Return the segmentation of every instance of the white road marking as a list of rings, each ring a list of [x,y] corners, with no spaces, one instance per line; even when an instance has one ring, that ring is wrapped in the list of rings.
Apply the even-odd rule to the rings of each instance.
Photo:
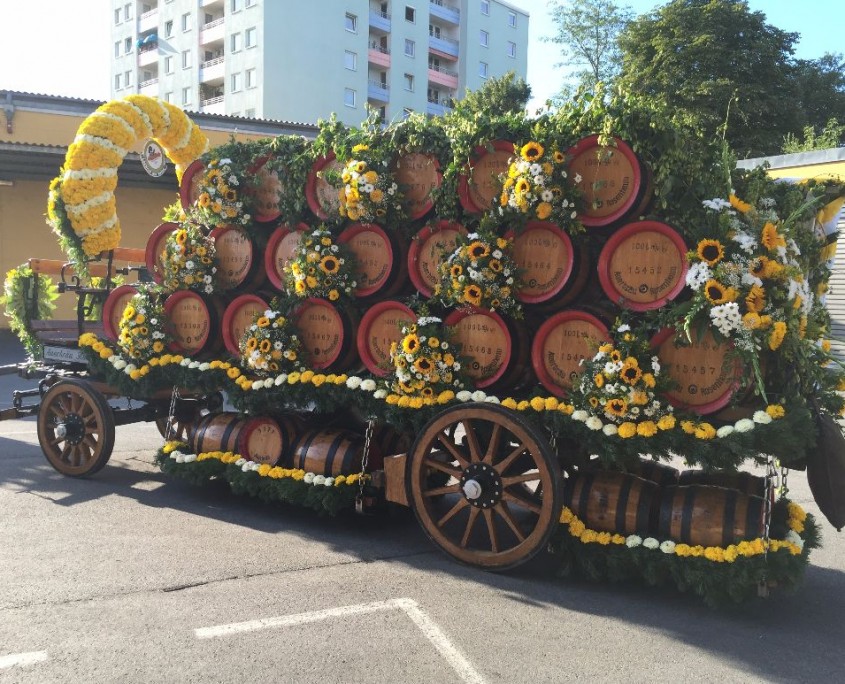
[[[46,651],[38,651],[0,656],[0,669],[4,669],[16,666],[25,666],[45,661],[48,657]]]
[[[331,618],[396,610],[403,610],[406,614],[451,666],[463,681],[469,684],[484,684],[485,680],[472,664],[448,638],[440,628],[419,606],[412,598],[399,598],[365,604],[359,604],[323,610],[195,629],[195,636],[200,639],[210,639],[263,629],[292,626],[325,620]]]

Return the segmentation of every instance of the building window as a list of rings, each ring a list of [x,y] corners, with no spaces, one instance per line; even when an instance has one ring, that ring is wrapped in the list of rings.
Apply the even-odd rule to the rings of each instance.
[[[414,7],[408,6],[406,4],[405,11],[405,20],[411,23],[415,23],[415,15],[416,11]]]
[[[256,68],[250,68],[245,70],[245,84],[247,89],[255,88],[257,85],[256,72]]]
[[[191,100],[191,87],[183,87],[182,90],[182,106],[190,104]]]
[[[350,51],[345,51],[344,62],[345,68],[348,70],[357,70],[357,53]]]
[[[509,57],[514,58],[516,57],[516,43],[512,41],[508,41],[507,46],[507,53]]]
[[[256,114],[256,110],[253,108],[249,108],[245,110],[245,117],[250,118],[255,118]]]
[[[257,43],[257,33],[255,27],[252,27],[245,30],[245,47],[248,48],[255,47]]]
[[[411,74],[405,73],[404,76],[405,89],[409,91],[414,91],[414,76]]]
[[[182,32],[186,32],[190,30],[190,20],[191,16],[189,12],[182,15],[181,22]]]
[[[173,20],[167,20],[164,25],[164,38],[170,38],[173,33]]]
[[[116,74],[114,78],[114,86],[115,90],[117,90],[121,89],[121,74]]]
[[[239,92],[241,89],[241,73],[232,73],[231,76],[231,92]]]
[[[345,29],[350,32],[355,33],[357,32],[357,16],[346,12],[345,17]]]
[[[241,33],[233,33],[230,37],[231,52],[237,52],[241,50]]]
[[[131,85],[132,77],[131,79],[132,74],[131,71],[126,71],[124,74],[124,83],[125,87],[129,87]]]
[[[191,67],[191,54],[190,50],[182,51],[182,68],[185,69]]]
[[[130,20],[131,16],[131,4],[126,3],[124,7],[124,20],[126,21]]]
[[[356,91],[349,88],[344,88],[344,102],[345,106],[354,108],[356,105]]]
[[[173,74],[173,59],[170,55],[164,58],[164,68],[165,74]]]
[[[115,25],[117,25],[121,23],[121,11],[119,8],[114,10],[114,21]]]
[[[489,32],[484,30],[480,30],[480,45],[484,47],[488,47],[489,43]]]
[[[114,47],[114,54],[115,58],[120,56],[120,52],[121,46],[120,41],[116,41]]]
[[[173,91],[168,91],[170,92],[166,92],[164,98],[166,102],[171,103],[173,102]]]
[[[485,15],[489,15],[490,11],[490,4],[489,0],[481,0],[480,3],[480,7],[481,13]]]
[[[508,21],[508,25],[511,27],[516,27],[517,23],[517,17],[516,13],[512,12],[509,12]]]
[[[488,76],[488,63],[484,62],[479,62],[479,77],[486,79]]]
[[[124,39],[124,52],[129,55],[132,51],[132,39],[133,38],[129,37]]]
[[[243,0],[231,0],[231,12],[237,12],[241,10],[242,8],[242,4]]]
[[[256,0],[246,0],[245,3],[245,7],[249,8],[250,7],[256,6]]]
[[[405,39],[405,55],[411,57],[415,57],[415,41],[409,39]]]

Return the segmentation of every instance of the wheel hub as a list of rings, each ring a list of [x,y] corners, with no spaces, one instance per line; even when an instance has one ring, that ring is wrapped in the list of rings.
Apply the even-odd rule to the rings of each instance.
[[[63,421],[57,424],[54,429],[55,435],[61,439],[66,439],[69,443],[74,445],[81,442],[85,434],[84,423],[80,416],[76,414],[68,414]]]
[[[474,463],[464,470],[460,480],[461,490],[469,503],[478,508],[489,508],[495,505],[502,497],[503,487],[502,479],[493,467],[483,463]]]

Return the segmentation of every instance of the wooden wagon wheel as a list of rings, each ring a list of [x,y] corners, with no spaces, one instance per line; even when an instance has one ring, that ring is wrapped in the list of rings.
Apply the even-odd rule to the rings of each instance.
[[[425,532],[442,550],[459,561],[492,570],[506,570],[525,562],[544,548],[556,524],[561,505],[561,473],[549,444],[539,431],[513,411],[492,404],[469,404],[445,410],[429,422],[418,437],[407,461],[406,482],[408,500]],[[449,476],[446,483],[431,477],[432,472]]]
[[[67,476],[80,477],[94,474],[104,466],[110,457],[114,445],[115,427],[113,412],[103,395],[84,381],[68,379],[57,382],[43,396],[37,419],[37,432],[40,445],[49,463],[59,472]]]

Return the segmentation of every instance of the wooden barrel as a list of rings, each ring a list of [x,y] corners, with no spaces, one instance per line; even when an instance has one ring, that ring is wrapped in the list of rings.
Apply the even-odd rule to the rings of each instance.
[[[120,324],[124,310],[129,302],[136,295],[138,291],[136,287],[129,285],[122,285],[110,291],[103,304],[102,317],[104,332],[107,338],[116,342],[120,334]]]
[[[507,173],[511,159],[515,157],[515,150],[513,141],[497,140],[486,146],[477,146],[469,163],[458,178],[458,194],[461,205],[466,212],[476,214],[488,211],[500,197],[502,186],[500,175]]]
[[[274,414],[273,418],[280,430],[284,447],[281,458],[276,464],[285,467],[291,467],[292,459],[293,449],[299,439],[306,431],[305,422],[299,415],[291,413],[286,413],[282,414]]]
[[[676,388],[666,392],[666,398],[673,406],[703,415],[717,412],[728,404],[740,386],[742,363],[738,357],[729,355],[731,348],[728,343],[717,342],[708,329],[700,339],[696,337],[690,346],[675,346],[676,333],[674,329],[668,328],[657,333],[650,342],[659,359],[661,371],[678,383]]]
[[[553,315],[542,324],[535,334],[531,351],[532,366],[542,386],[557,397],[565,396],[583,371],[582,361],[586,361],[594,357],[600,345],[610,340],[609,329],[600,319],[589,313],[578,310],[566,310]]]
[[[582,190],[584,208],[578,217],[587,228],[607,226],[621,221],[630,216],[637,216],[644,210],[650,200],[651,192],[650,174],[627,143],[615,137],[615,146],[599,146],[597,134],[580,140],[568,153],[571,159],[568,169],[569,177],[573,179],[580,174],[581,182],[578,187]]]
[[[590,529],[627,535],[650,536],[653,529],[655,513],[659,502],[659,489],[657,484],[630,474],[607,471],[588,471],[568,478],[564,490],[564,504]]]
[[[240,343],[247,329],[255,322],[256,318],[262,315],[269,307],[268,301],[255,294],[244,294],[236,297],[226,306],[222,321],[222,335],[225,348],[231,355],[237,357],[241,356]]]
[[[173,340],[170,345],[170,351],[193,357],[210,355],[219,351],[224,346],[220,329],[224,306],[222,300],[217,297],[203,295],[190,290],[180,290],[168,296],[164,303],[164,311]]]
[[[199,160],[195,160],[185,169],[180,182],[179,195],[182,208],[186,211],[193,206],[199,197],[200,193],[200,188],[205,172],[205,165]]]
[[[766,479],[748,472],[705,472],[701,470],[685,470],[680,473],[677,484],[685,486],[690,485],[705,485],[737,490],[745,494],[758,497],[765,497],[766,487]]]
[[[231,451],[251,461],[276,465],[282,458],[285,451],[291,449],[287,434],[282,432],[276,420],[268,417],[251,416],[232,412],[207,414],[195,426],[190,436],[190,445],[196,454],[217,451]]]
[[[392,164],[394,178],[403,195],[404,206],[409,218],[415,220],[422,218],[433,208],[434,204],[432,193],[442,185],[442,175],[439,162],[434,155],[421,152],[405,152],[397,155]]]
[[[218,264],[215,280],[217,288],[227,291],[251,291],[261,286],[265,279],[266,275],[260,255],[260,248],[243,228],[231,225],[215,227],[209,235],[214,241]]]
[[[258,157],[250,167],[250,172],[254,177],[255,186],[249,191],[253,198],[253,214],[256,221],[261,222],[271,222],[276,220],[281,216],[280,201],[285,188],[277,170],[268,168],[267,164],[273,157],[269,153]]]
[[[295,255],[302,233],[308,230],[308,226],[300,222],[295,228],[287,225],[283,225],[275,229],[269,238],[264,255],[264,263],[267,279],[275,288],[281,291],[285,292],[285,276],[284,269]]]
[[[764,500],[760,497],[750,496],[733,489],[700,485],[667,487],[662,493],[658,521],[658,532],[660,538],[693,545],[724,547],[742,540],[750,540],[761,536],[763,532]]]
[[[407,269],[405,247],[395,232],[388,233],[378,225],[370,223],[356,223],[344,230],[338,237],[337,242],[346,245],[354,256],[359,270],[354,296],[358,298],[366,298],[377,294],[381,297],[392,295],[401,290],[407,282]]]
[[[576,257],[576,251],[569,236],[554,223],[539,221],[531,221],[517,234],[511,230],[505,237],[513,240],[513,256],[520,273],[521,284],[516,290],[516,298],[524,304],[544,304],[554,300],[562,306],[564,301],[571,301],[579,292],[571,292],[573,287],[582,288],[586,282],[586,273],[576,274],[576,265],[581,266],[580,252]]]
[[[408,273],[411,281],[418,291],[428,298],[432,296],[435,287],[440,281],[439,265],[456,249],[458,236],[466,236],[469,232],[459,224],[447,221],[438,221],[422,228],[412,239],[408,252]]]
[[[349,475],[360,472],[364,448],[364,440],[361,435],[347,430],[318,430],[309,431],[302,435],[293,448],[292,457],[292,467],[319,475],[330,476]]]
[[[147,241],[145,252],[145,262],[148,273],[156,283],[161,284],[163,280],[163,272],[166,238],[181,227],[178,223],[170,222],[166,222],[157,226],[151,233]]]
[[[401,327],[415,322],[416,316],[410,308],[398,301],[386,300],[375,304],[368,309],[361,319],[357,334],[357,346],[359,357],[366,368],[376,376],[386,377],[392,374],[393,368],[390,357],[390,347],[393,342],[400,343],[402,338]]]
[[[654,460],[647,460],[641,459],[639,463],[626,465],[625,470],[630,473],[647,480],[655,483],[662,487],[677,485],[679,482],[679,471],[675,468],[667,464]]]
[[[450,312],[444,323],[451,328],[453,343],[460,347],[461,356],[467,358],[462,368],[479,389],[499,389],[512,390],[534,381],[533,375],[530,371],[530,348],[526,327],[514,321],[507,320],[495,312],[473,307],[467,307]]]
[[[321,157],[315,161],[307,177],[305,190],[306,198],[309,208],[316,217],[322,220],[333,219],[339,216],[340,200],[337,189],[326,180],[318,174],[336,171],[339,175],[342,170],[342,165],[336,158],[334,152],[330,152],[327,156]]]
[[[357,321],[348,307],[337,307],[326,300],[315,298],[308,298],[293,311],[293,319],[311,368],[315,370],[328,370],[338,372],[349,370],[356,366],[358,362],[356,339],[356,331]]]
[[[601,251],[598,262],[598,274],[602,289],[610,300],[620,306],[636,311],[645,311],[658,309],[677,296],[685,286],[685,278],[688,268],[686,256],[687,247],[681,236],[668,225],[654,221],[642,221],[626,225],[612,235]]]

